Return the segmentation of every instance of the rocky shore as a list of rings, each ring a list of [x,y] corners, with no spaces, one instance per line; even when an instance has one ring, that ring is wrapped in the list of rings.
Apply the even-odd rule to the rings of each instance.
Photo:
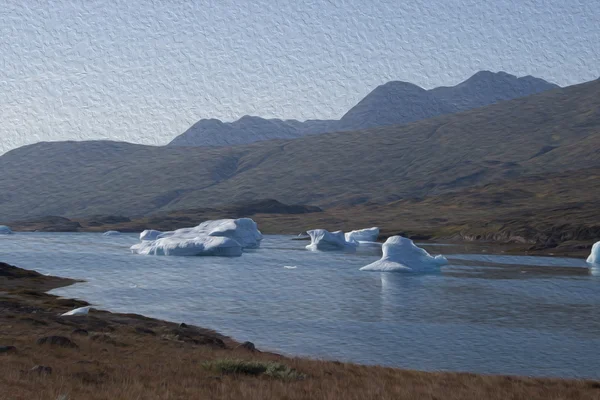
[[[505,399],[600,399],[600,382],[585,380],[544,379],[459,373],[424,372],[288,357],[257,350],[251,342],[241,343],[210,330],[181,323],[166,322],[138,315],[112,313],[92,308],[88,315],[60,316],[65,312],[88,304],[81,300],[60,298],[45,292],[51,289],[76,283],[70,279],[54,277],[0,263],[0,398],[5,399],[182,399],[200,398],[237,399]]]

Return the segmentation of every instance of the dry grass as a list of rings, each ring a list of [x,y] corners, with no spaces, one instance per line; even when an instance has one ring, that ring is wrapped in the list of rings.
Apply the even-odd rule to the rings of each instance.
[[[92,312],[87,316],[61,318],[56,315],[69,308],[54,296],[36,292],[35,283],[26,290],[11,291],[12,286],[26,287],[29,278],[0,278],[0,345],[13,345],[18,350],[0,355],[0,400],[72,399],[205,399],[386,399],[524,399],[600,399],[600,383],[591,381],[528,378],[451,373],[430,373],[344,363],[295,358],[237,348],[237,343],[208,330],[174,324],[133,315]],[[36,344],[36,339],[50,335],[61,335],[70,338],[79,347],[67,348]],[[50,374],[28,372],[36,365],[52,367]],[[83,335],[76,329],[86,329],[88,336]],[[105,340],[93,340],[100,336]]]

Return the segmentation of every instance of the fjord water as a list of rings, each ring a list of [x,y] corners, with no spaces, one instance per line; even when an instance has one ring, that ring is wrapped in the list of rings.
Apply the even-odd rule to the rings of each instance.
[[[0,238],[0,261],[54,275],[82,279],[86,282],[55,290],[54,294],[85,299],[97,307],[117,312],[129,312],[211,328],[241,341],[250,340],[260,348],[287,354],[425,370],[442,370],[521,375],[600,378],[600,277],[594,275],[582,259],[502,255],[499,249],[473,247],[471,255],[453,246],[426,246],[432,254],[444,253],[451,263],[438,273],[425,275],[362,272],[357,269],[378,259],[381,250],[376,247],[360,250],[354,254],[341,252],[309,252],[303,248],[308,242],[291,240],[291,236],[266,236],[260,249],[246,252],[238,258],[144,256],[131,254],[128,247],[138,242],[137,235],[104,236],[90,233],[21,233]]]

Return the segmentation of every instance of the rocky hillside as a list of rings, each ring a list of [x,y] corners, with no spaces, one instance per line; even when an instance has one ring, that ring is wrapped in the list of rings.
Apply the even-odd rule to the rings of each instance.
[[[257,199],[274,198],[286,204],[310,204],[326,208],[366,204],[383,204],[409,198],[420,198],[497,181],[514,179],[534,174],[550,175],[576,169],[583,170],[600,166],[600,80],[454,114],[446,115],[412,123],[350,132],[341,132],[225,148],[187,147],[155,147],[103,141],[41,143],[16,149],[0,157],[0,222],[39,216],[146,215],[153,212],[218,206]]]

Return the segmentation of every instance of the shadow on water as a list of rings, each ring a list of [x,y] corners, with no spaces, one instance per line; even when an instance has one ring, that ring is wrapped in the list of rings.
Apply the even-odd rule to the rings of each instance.
[[[461,265],[468,264],[468,261],[459,265],[450,265],[442,269],[444,275],[453,277],[462,278],[497,279],[529,279],[559,277],[559,276],[568,277],[584,277],[596,275],[594,269],[582,267],[530,266],[500,265],[488,266],[481,266],[481,263],[471,266]]]

